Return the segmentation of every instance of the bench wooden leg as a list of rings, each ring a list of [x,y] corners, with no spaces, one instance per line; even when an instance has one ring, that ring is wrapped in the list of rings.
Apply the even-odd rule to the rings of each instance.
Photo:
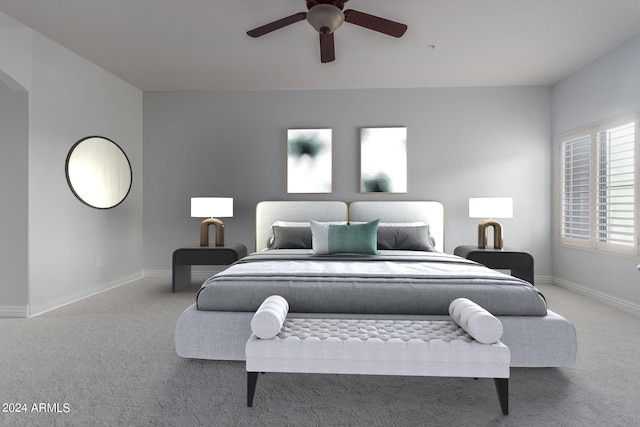
[[[508,399],[508,378],[494,378],[494,380],[496,387],[502,412],[504,415],[508,415],[509,410]]]
[[[258,376],[258,372],[247,372],[247,405],[248,407],[252,407],[253,400]]]

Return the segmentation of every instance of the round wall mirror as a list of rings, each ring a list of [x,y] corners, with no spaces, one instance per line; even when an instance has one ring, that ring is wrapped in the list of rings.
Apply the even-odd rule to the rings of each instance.
[[[77,141],[70,150],[66,162],[66,177],[72,191],[79,200],[89,206],[100,209],[107,209],[115,207],[125,199],[131,189],[132,181],[132,172],[130,163],[124,151],[114,142],[106,138],[98,136],[90,136]]]

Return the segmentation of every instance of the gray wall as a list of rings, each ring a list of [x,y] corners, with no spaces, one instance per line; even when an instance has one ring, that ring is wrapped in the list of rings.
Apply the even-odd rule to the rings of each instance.
[[[553,133],[556,139],[558,134],[621,114],[640,111],[640,37],[623,45],[552,87]],[[553,240],[553,275],[557,283],[620,305],[640,313],[640,275],[636,269],[640,258],[605,255],[561,246],[558,241],[559,229],[559,193],[557,189],[558,175],[560,170],[558,144],[554,139],[554,171]]]
[[[30,93],[29,218],[30,308],[33,314],[42,312],[140,277],[142,272],[142,92],[104,70],[40,35],[34,33],[32,80],[34,84]],[[90,208],[77,200],[68,187],[64,170],[67,153],[75,141],[90,135],[100,135],[112,139],[122,147],[131,161],[133,170],[133,184],[130,194],[124,202],[113,209],[101,210]],[[96,256],[101,258],[101,265],[96,265]]]
[[[26,91],[13,90],[0,80],[0,196],[2,200],[0,204],[0,261],[0,306],[11,307],[19,314],[28,305],[28,273],[27,228],[28,209],[27,204],[27,187],[28,107],[28,95]]]
[[[516,87],[512,88],[467,88],[372,90],[182,92],[144,93],[144,274],[168,275],[171,269],[171,254],[177,247],[198,243],[200,219],[190,217],[189,199],[193,196],[229,196],[235,199],[235,216],[225,220],[226,241],[243,243],[254,249],[254,207],[259,200],[308,199],[362,200],[377,199],[434,199],[444,202],[446,215],[445,250],[451,253],[457,245],[477,243],[477,219],[468,219],[468,197],[489,196],[514,196],[514,218],[503,220],[506,246],[532,252],[536,260],[536,275],[550,280],[551,269],[550,248],[550,89],[545,87]],[[408,127],[409,177],[407,194],[377,195],[359,194],[359,128],[370,126],[400,126]],[[333,129],[333,193],[325,195],[286,194],[286,134],[287,128],[328,127]]]
[[[3,267],[0,317],[35,315],[137,278],[142,276],[142,113],[143,97],[141,91],[58,44],[0,13],[0,77],[10,88],[23,90],[25,94],[15,112],[19,115],[11,129],[13,133],[22,126],[26,126],[19,135],[27,140],[7,142],[2,135],[2,161],[9,163],[8,169],[14,170],[14,178],[1,183],[3,204],[16,203],[8,214],[0,213],[0,219],[9,221],[1,226],[13,227],[8,235],[16,244],[8,243],[15,255],[16,280],[9,280]],[[65,162],[68,151],[77,140],[90,135],[102,135],[113,139],[124,149],[132,163],[134,180],[129,197],[119,206],[110,210],[91,209],[77,200],[68,187],[65,175]],[[102,261],[100,265],[95,265],[98,255]],[[7,250],[3,243],[0,247],[3,253]],[[7,193],[4,185],[12,185]],[[27,273],[22,269],[28,262]],[[3,86],[2,97],[7,93]],[[4,125],[0,129],[5,134]]]

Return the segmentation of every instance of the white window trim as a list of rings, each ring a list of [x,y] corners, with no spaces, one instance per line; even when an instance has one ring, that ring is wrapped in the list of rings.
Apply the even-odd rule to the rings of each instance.
[[[593,252],[629,256],[636,258],[640,255],[640,126],[640,114],[635,113],[623,115],[613,119],[605,120],[561,134],[557,137],[558,145],[559,161],[557,186],[558,194],[556,214],[558,219],[558,227],[557,236],[561,246]],[[634,229],[634,245],[624,245],[602,242],[598,242],[595,222],[596,218],[597,174],[592,172],[597,171],[597,132],[621,126],[631,122],[635,122],[635,132],[634,199],[634,212],[635,216]],[[590,134],[591,138],[590,150],[591,154],[589,204],[589,213],[590,223],[588,239],[581,239],[562,236],[563,222],[564,168],[563,159],[564,159],[563,146],[564,142],[573,140]]]

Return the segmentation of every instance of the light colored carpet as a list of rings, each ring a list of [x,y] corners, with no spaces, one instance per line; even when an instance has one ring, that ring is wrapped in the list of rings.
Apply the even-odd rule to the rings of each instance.
[[[640,385],[640,318],[554,286],[540,286],[552,309],[576,323],[579,343],[578,360],[574,366],[557,369],[512,369],[510,384],[510,416],[501,414],[493,381],[468,379],[284,374],[267,374],[260,376],[253,408],[246,408],[246,378],[243,363],[187,360],[175,355],[173,340],[175,322],[179,314],[194,301],[197,284],[172,295],[169,279],[146,278],[31,319],[0,319],[0,426],[381,426],[640,426]],[[14,404],[26,405],[27,412],[5,412]]]

